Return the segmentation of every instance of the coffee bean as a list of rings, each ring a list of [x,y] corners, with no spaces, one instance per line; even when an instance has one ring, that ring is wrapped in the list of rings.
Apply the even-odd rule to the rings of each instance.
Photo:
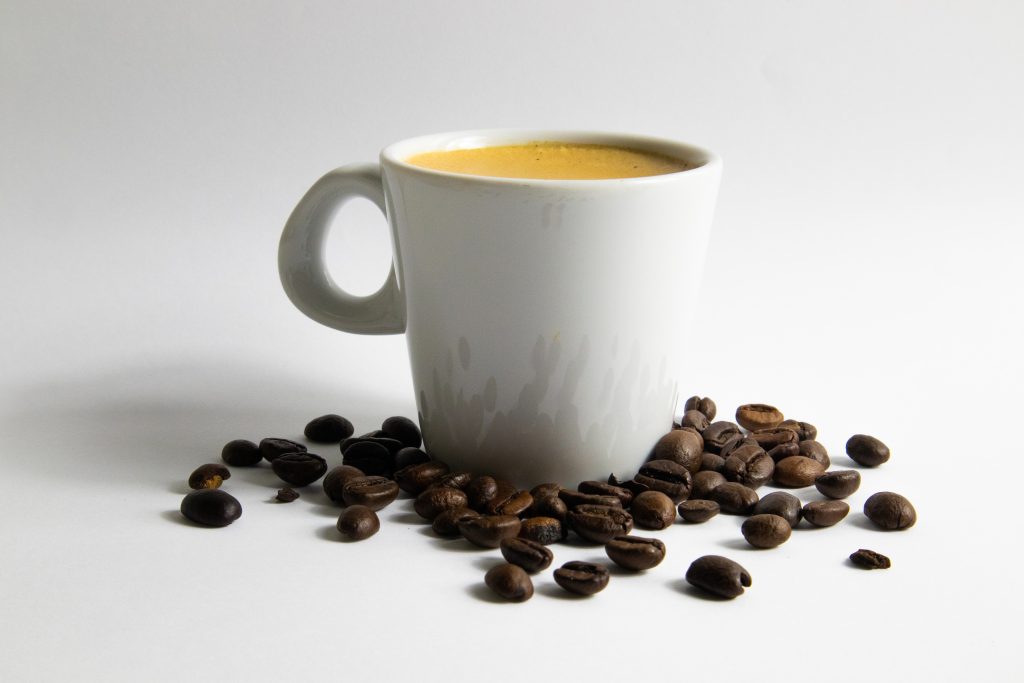
[[[375,511],[365,505],[352,505],[342,512],[337,522],[336,527],[341,534],[354,541],[365,540],[378,532],[380,527],[379,519]]]
[[[725,442],[720,449],[719,455],[724,459],[728,458],[733,452],[742,447],[760,447],[757,441],[747,435],[736,434]]]
[[[689,523],[702,523],[707,521],[715,516],[720,512],[720,508],[719,504],[711,500],[694,500],[690,499],[681,503],[677,507],[678,513],[683,520]]]
[[[191,489],[212,489],[219,488],[223,481],[231,477],[231,474],[227,467],[218,463],[203,464],[193,471],[188,480],[188,484]]]
[[[546,545],[552,544],[564,540],[567,535],[567,527],[556,518],[540,516],[528,518],[522,521],[518,537],[528,539]]]
[[[724,475],[713,471],[702,471],[693,476],[693,481],[689,499],[709,499],[711,492],[720,485],[727,481]]]
[[[513,602],[523,602],[530,599],[534,592],[532,581],[524,569],[513,564],[502,564],[489,569],[485,575],[485,584],[498,595],[506,600]]]
[[[429,487],[435,487],[444,486],[464,490],[467,484],[472,480],[473,476],[470,472],[451,472],[432,482]]]
[[[666,553],[666,548],[663,542],[657,539],[628,535],[622,535],[614,538],[606,544],[605,551],[609,558],[618,565],[626,569],[634,571],[641,571],[653,568],[664,560]]]
[[[465,493],[459,489],[443,487],[425,489],[417,497],[414,502],[414,509],[417,514],[430,522],[444,510],[467,507],[468,501]]]
[[[375,511],[381,510],[396,499],[400,490],[397,483],[384,477],[378,476],[365,476],[351,479],[346,482],[342,489],[343,502],[347,505],[364,505]]]
[[[752,514],[756,515],[771,514],[779,516],[786,520],[790,526],[795,528],[799,524],[802,514],[802,504],[799,498],[788,492],[777,491],[769,494],[760,499],[752,509]]]
[[[331,469],[326,475],[322,483],[323,489],[328,498],[332,501],[339,504],[343,503],[343,489],[345,484],[350,480],[366,476],[362,470],[348,465],[341,465]]]
[[[575,508],[579,505],[602,505],[614,507],[623,507],[621,499],[617,496],[613,495],[585,494],[577,490],[563,488],[558,492],[558,497],[565,502],[569,509]]]
[[[752,489],[737,482],[725,482],[711,491],[711,500],[719,504],[721,511],[728,514],[748,515],[759,500],[758,494]]]
[[[811,440],[816,439],[817,434],[817,430],[815,426],[809,423],[787,419],[778,425],[777,427],[789,429],[797,433],[799,440]]]
[[[715,402],[710,398],[706,397],[692,396],[684,403],[684,411],[697,410],[703,413],[709,421],[714,420],[717,412],[717,408]]]
[[[375,444],[384,448],[390,454],[393,463],[397,453],[405,448],[401,441],[381,436],[362,435],[350,437],[342,441],[339,447],[341,454],[346,455],[350,449],[358,444],[369,443]]]
[[[300,494],[290,487],[286,487],[278,490],[275,499],[281,503],[288,503],[292,502],[300,497]]]
[[[498,491],[498,485],[496,480],[492,477],[486,475],[482,475],[475,478],[468,483],[464,490],[467,495],[469,506],[473,509],[479,511],[483,511],[487,503],[494,498]]]
[[[738,482],[752,489],[757,489],[771,479],[775,470],[775,464],[771,457],[758,445],[746,445],[733,450],[725,461],[723,473],[727,480]]]
[[[885,444],[876,438],[871,436],[858,434],[850,438],[846,444],[847,455],[856,462],[867,467],[875,467],[888,461],[890,457],[890,450]]]
[[[800,455],[800,447],[798,443],[788,442],[776,446],[767,451],[769,455],[775,463],[789,456]]]
[[[385,436],[400,441],[405,447],[420,447],[422,443],[422,437],[419,427],[411,420],[405,417],[396,416],[387,418],[383,423],[381,429]]]
[[[535,500],[552,495],[557,496],[562,487],[556,483],[544,483],[533,487],[530,491],[531,495]],[[609,482],[610,485],[616,485]]]
[[[668,528],[675,522],[676,511],[674,502],[664,494],[658,491],[648,491],[640,494],[634,501],[630,511],[636,525],[641,528],[657,530]]]
[[[621,508],[601,505],[580,505],[570,510],[568,514],[569,527],[585,540],[600,544],[605,544],[615,536],[627,534],[632,530],[633,524],[632,516]]]
[[[798,443],[799,439],[794,431],[782,428],[774,428],[770,429],[765,429],[752,432],[749,436],[755,440],[761,447],[767,451],[771,450],[782,444],[789,443]]]
[[[859,549],[849,556],[850,561],[856,566],[865,569],[887,569],[891,567],[891,560],[886,556],[871,550],[865,549]]]
[[[541,498],[535,498],[533,503],[530,508],[526,513],[528,517],[547,517],[557,519],[566,529],[568,514],[568,507],[565,502],[555,495],[548,495]]]
[[[610,574],[607,568],[601,564],[577,561],[566,562],[561,568],[555,570],[554,577],[556,583],[564,589],[575,594],[587,596],[598,593],[606,587],[609,581]]]
[[[630,491],[634,497],[647,490],[651,490],[649,486],[638,482],[634,479],[622,482],[620,485]]]
[[[223,527],[230,524],[242,515],[242,509],[238,500],[226,492],[220,489],[199,489],[191,492],[183,498],[180,508],[181,514],[188,519],[198,524],[211,527]]]
[[[355,467],[365,472],[367,476],[381,476],[389,478],[393,476],[395,469],[395,459],[391,452],[383,445],[375,441],[363,440],[352,444],[344,451],[342,460],[343,464]]]
[[[732,438],[738,436],[742,436],[739,426],[729,421],[719,421],[715,422],[711,422],[707,428],[703,431],[702,436],[704,443],[704,450],[714,453],[720,453],[722,446],[726,444]]]
[[[821,464],[812,459],[801,456],[791,456],[780,461],[775,466],[774,479],[775,485],[797,488],[809,486],[813,484],[817,477],[824,473],[825,469]]]
[[[411,465],[396,471],[394,475],[395,480],[403,491],[416,495],[420,494],[433,484],[449,473],[450,468],[445,462],[433,460],[427,462]]]
[[[355,439],[373,439],[383,437],[385,436],[383,430],[378,429],[353,437]],[[344,443],[342,449],[344,451]]]
[[[631,504],[634,496],[629,490],[623,487],[592,480],[581,482],[578,487],[579,493],[606,496],[614,496],[619,498],[622,507],[626,508]]]
[[[784,419],[783,413],[773,406],[762,404],[746,404],[738,407],[735,414],[736,422],[749,431],[753,431],[776,428]]]
[[[704,447],[703,439],[697,432],[684,429],[668,432],[654,445],[652,460],[668,460],[683,466],[692,473],[699,471],[701,466],[701,458]]]
[[[698,432],[702,432],[708,427],[710,423],[707,417],[701,412],[697,410],[690,410],[685,412],[680,423],[680,427],[688,427],[692,428]]]
[[[902,530],[912,527],[916,522],[916,510],[907,498],[899,494],[891,492],[880,492],[872,495],[865,502],[863,510],[865,515],[878,527],[885,530]]]
[[[660,491],[664,493],[676,503],[681,502],[688,498],[692,485],[692,476],[689,470],[685,467],[669,460],[651,460],[643,465],[635,477],[634,481],[652,490]]]
[[[744,592],[744,588],[752,585],[751,575],[740,565],[734,561],[722,556],[712,555],[705,555],[692,562],[686,573],[686,581],[693,585],[717,596],[729,599],[735,598]]]
[[[396,471],[414,465],[424,463],[430,461],[430,457],[423,450],[413,447],[403,447],[395,453],[395,465]]]
[[[479,513],[467,507],[460,507],[446,510],[442,512],[433,519],[432,526],[433,531],[437,534],[444,537],[458,537],[460,534],[458,523],[463,520],[474,517],[480,517]]]
[[[814,484],[818,491],[829,498],[838,499],[845,498],[858,490],[861,480],[861,474],[854,470],[837,470],[823,473],[815,480]]]
[[[707,471],[716,472],[722,472],[724,468],[725,459],[719,455],[705,451],[701,456],[701,472]]]
[[[846,517],[849,512],[849,506],[844,502],[836,500],[827,500],[825,501],[816,501],[808,503],[802,508],[802,518],[806,520],[815,527],[829,527],[834,525]]]
[[[542,543],[520,537],[502,539],[500,546],[500,550],[504,558],[510,563],[518,566],[531,573],[536,573],[549,567],[553,559],[553,553]]]
[[[328,414],[313,419],[305,427],[304,434],[307,439],[319,443],[338,443],[344,439],[350,437],[354,432],[354,427],[348,419],[336,414]]]
[[[772,514],[752,515],[744,521],[741,527],[741,533],[750,545],[765,549],[777,547],[789,539],[792,527],[788,521],[782,517]]]
[[[512,489],[505,492],[499,482],[499,489],[498,493],[485,507],[487,514],[502,515],[509,515],[518,516],[526,512],[533,505],[533,499],[529,491]]]
[[[316,454],[305,452],[298,452],[280,455],[272,461],[271,465],[275,474],[284,481],[295,486],[306,486],[320,479],[327,472],[327,464],[324,458]]]
[[[470,517],[462,519],[457,525],[462,536],[474,544],[486,548],[497,548],[503,539],[517,536],[521,526],[520,520],[516,517],[509,515],[484,515],[477,517]]]
[[[241,439],[229,441],[222,449],[221,456],[225,463],[232,466],[241,467],[247,467],[254,466],[262,460],[263,456],[258,446],[252,441]]]
[[[290,440],[281,438],[266,438],[261,440],[258,447],[261,454],[264,459],[271,463],[280,456],[288,453],[303,452],[307,451],[306,446]]]

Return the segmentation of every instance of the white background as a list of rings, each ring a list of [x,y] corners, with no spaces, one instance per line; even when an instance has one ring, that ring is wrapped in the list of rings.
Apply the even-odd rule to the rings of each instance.
[[[280,2],[4,2],[0,3],[0,407],[0,679],[7,681],[506,679],[513,664],[556,679],[732,680],[751,675],[790,680],[1006,680],[1024,675],[1019,657],[1018,497],[1022,321],[1023,9],[1016,2]],[[415,414],[404,338],[349,336],[315,324],[289,305],[276,278],[276,239],[294,203],[320,174],[345,162],[372,160],[383,145],[414,134],[497,126],[603,129],[659,135],[703,144],[724,156],[725,170],[684,392],[712,395],[726,417],[739,402],[766,401],[817,425],[838,466],[849,466],[841,445],[855,431],[879,435],[895,453],[889,465],[866,472],[849,519],[829,531],[800,530],[778,550],[757,553],[743,544],[732,516],[658,533],[670,550],[665,564],[643,576],[614,575],[608,591],[590,600],[562,599],[546,572],[528,604],[495,604],[480,583],[497,554],[433,539],[402,500],[385,512],[382,532],[362,545],[334,541],[335,510],[313,491],[289,506],[268,503],[276,485],[269,470],[237,471],[226,487],[244,503],[244,517],[226,530],[202,530],[183,524],[176,511],[188,473],[233,437],[298,436],[308,418],[342,412],[366,432],[390,414]],[[341,217],[331,242],[332,270],[345,285],[365,294],[382,281],[390,257],[383,221],[364,203]],[[730,555],[751,570],[755,585],[733,603],[700,600],[680,580],[691,559],[708,552]],[[917,504],[919,524],[903,534],[869,530],[859,507],[876,490],[900,490]],[[895,564],[888,572],[855,571],[843,559],[860,546],[886,552]],[[600,549],[558,546],[555,561],[600,557]]]

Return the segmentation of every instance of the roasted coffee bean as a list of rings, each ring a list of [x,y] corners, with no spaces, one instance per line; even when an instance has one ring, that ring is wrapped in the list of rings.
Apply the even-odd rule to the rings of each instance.
[[[798,454],[802,456],[810,458],[820,463],[825,469],[829,468],[831,464],[829,455],[826,448],[819,442],[812,440],[806,440],[798,442]]]
[[[449,473],[432,482],[430,485],[434,487],[441,486],[445,486],[464,490],[466,486],[473,477],[472,473],[466,472]]]
[[[383,437],[385,436],[384,431],[379,429],[377,430],[373,430],[369,432],[359,435],[353,438],[362,439],[370,439]]]
[[[746,445],[733,450],[725,461],[723,474],[727,480],[739,482],[753,489],[757,489],[771,479],[776,466],[773,460],[759,445]]]
[[[886,556],[871,550],[865,549],[859,549],[849,556],[850,561],[856,566],[865,569],[887,569],[891,567],[891,560]]]
[[[760,447],[757,441],[748,436],[737,434],[729,439],[721,448],[719,455],[725,459],[735,451],[743,447]]]
[[[861,480],[861,474],[854,470],[837,470],[823,473],[815,480],[814,484],[818,491],[829,498],[838,499],[846,498],[858,490]]]
[[[626,508],[631,504],[634,496],[627,488],[592,480],[581,482],[578,487],[579,493],[606,496],[614,496],[619,498],[622,507]]]
[[[275,499],[281,503],[288,503],[292,502],[300,497],[300,494],[290,487],[285,487],[278,490]]]
[[[502,564],[489,569],[485,575],[485,583],[491,590],[504,599],[513,602],[523,602],[533,597],[534,589],[532,581],[524,569],[513,564]]]
[[[610,473],[606,481],[610,485],[616,486],[620,486],[621,482],[618,478],[614,473]]]
[[[353,541],[365,540],[378,532],[380,527],[380,521],[375,511],[365,505],[352,505],[342,512],[336,524],[337,530],[343,535]]]
[[[230,524],[241,516],[242,510],[239,501],[226,492],[220,489],[199,489],[191,492],[183,498],[180,508],[181,514],[188,519],[198,524],[211,527],[223,527]]]
[[[274,473],[285,482],[297,486],[305,486],[311,484],[321,478],[327,472],[327,464],[324,458],[316,454],[305,452],[284,454],[274,459],[271,464]]]
[[[224,445],[221,454],[222,459],[229,465],[239,467],[247,467],[254,466],[262,460],[263,456],[258,446],[252,441],[241,439],[231,441]]]
[[[701,460],[701,472],[709,471],[721,473],[724,468],[725,459],[719,455],[705,451],[702,453]]]
[[[424,463],[430,461],[430,457],[423,450],[413,447],[404,447],[395,453],[395,465],[396,471],[414,465]]]
[[[381,429],[385,436],[399,441],[407,447],[420,447],[422,443],[422,437],[419,427],[411,420],[405,417],[396,416],[387,418],[383,423]]]
[[[382,444],[369,440],[363,440],[352,444],[344,451],[342,460],[343,464],[355,467],[365,472],[367,476],[375,476],[392,477],[395,470],[395,459],[391,452]]]
[[[771,450],[782,444],[789,443],[798,443],[797,434],[791,430],[780,428],[773,428],[751,432],[749,436],[755,440],[761,447],[767,451]]]
[[[799,498],[788,492],[777,491],[769,494],[760,499],[751,510],[753,515],[773,514],[783,518],[794,528],[798,525],[802,515],[802,504]]]
[[[649,487],[636,481],[635,479],[630,479],[632,480],[623,481],[620,485],[630,491],[634,496],[634,497],[647,490],[651,490]]]
[[[531,495],[535,500],[552,495],[557,496],[562,487],[556,483],[544,483],[533,487],[530,491]]]
[[[499,481],[499,492],[485,507],[488,514],[503,515],[510,515],[519,516],[526,512],[533,504],[533,499],[530,493],[524,490],[509,490],[505,496]]]
[[[556,583],[564,589],[575,594],[587,596],[598,593],[606,587],[609,581],[610,574],[607,568],[600,564],[577,561],[566,562],[561,568],[555,570],[554,577]]]
[[[517,517],[509,515],[482,515],[478,517],[467,517],[458,522],[458,527],[462,536],[474,544],[486,548],[497,548],[503,539],[516,537],[520,531],[521,523]]]
[[[653,568],[664,560],[666,553],[666,548],[663,542],[658,539],[627,535],[622,535],[614,538],[606,544],[605,551],[609,558],[618,565],[626,569],[634,571],[641,571]]]
[[[459,489],[443,487],[425,489],[415,498],[414,509],[416,513],[430,522],[444,510],[467,507],[468,503],[466,494]]]
[[[890,457],[890,450],[885,444],[876,438],[871,436],[858,434],[850,438],[846,444],[847,455],[856,462],[867,467],[875,467],[888,461]]]
[[[567,489],[563,488],[558,492],[558,497],[565,502],[569,509],[575,508],[579,505],[603,505],[615,507],[623,507],[621,499],[617,496],[613,495],[586,494],[574,489]]]
[[[780,461],[775,465],[774,478],[775,485],[796,488],[809,486],[813,484],[817,477],[824,473],[825,469],[821,464],[814,460],[801,456],[791,456]]]
[[[500,550],[504,558],[510,563],[518,566],[531,573],[536,573],[549,567],[553,559],[553,553],[544,544],[521,537],[503,539],[500,543]]]
[[[878,527],[885,530],[902,530],[912,527],[916,522],[916,510],[907,498],[899,494],[891,492],[879,492],[870,496],[865,502],[863,510],[865,515]]]
[[[773,406],[762,404],[746,404],[738,407],[735,414],[736,420],[742,427],[752,432],[762,429],[772,429],[777,427],[784,419],[783,413]]]
[[[702,436],[704,443],[704,450],[715,453],[720,453],[723,446],[731,439],[736,436],[742,436],[739,426],[732,422],[728,421],[719,421],[715,422],[711,422],[707,428],[703,431]]]
[[[261,440],[258,447],[261,454],[264,459],[271,463],[280,456],[287,453],[306,452],[307,450],[306,446],[287,439],[279,438],[266,438]]]
[[[789,522],[782,517],[772,514],[752,515],[744,521],[741,527],[741,533],[749,544],[755,547],[765,549],[777,547],[790,538],[792,528]]]
[[[345,484],[350,480],[366,476],[362,470],[348,465],[341,465],[331,469],[325,476],[322,484],[324,492],[330,500],[336,503],[343,503],[343,489]]]
[[[674,523],[676,514],[675,504],[668,496],[658,491],[651,490],[640,494],[633,502],[630,512],[637,527],[656,530],[668,528]]]
[[[342,441],[339,447],[340,452],[345,456],[350,449],[358,444],[371,443],[381,446],[387,450],[393,461],[397,454],[405,447],[401,441],[381,436],[362,435],[350,437]]]
[[[405,491],[414,495],[418,495],[449,473],[450,468],[446,463],[435,460],[409,466],[396,471],[394,477],[400,488]]]
[[[697,410],[690,410],[685,412],[680,423],[680,427],[690,427],[694,429],[698,432],[703,432],[710,423],[707,417],[701,412]]]
[[[467,507],[463,507],[446,510],[435,517],[432,523],[432,528],[435,533],[444,537],[458,537],[460,534],[458,523],[463,520],[474,517],[480,517],[479,513]]]
[[[722,556],[712,555],[706,555],[695,560],[690,566],[686,573],[686,579],[690,584],[720,597],[731,599],[740,595],[744,592],[744,588],[752,586],[752,579],[749,573],[740,565],[734,561]]]
[[[348,419],[336,414],[328,414],[313,419],[305,427],[304,434],[307,439],[319,443],[337,443],[353,435],[354,427]]]
[[[643,465],[633,480],[651,490],[662,491],[677,504],[688,498],[692,485],[692,476],[689,470],[685,467],[669,460],[651,460]]]
[[[600,544],[605,544],[615,536],[627,534],[632,530],[633,524],[632,516],[621,508],[601,505],[580,505],[570,510],[568,514],[569,527],[585,540]]]
[[[836,500],[828,500],[824,501],[814,501],[806,504],[802,509],[802,518],[814,526],[819,527],[829,527],[834,525],[846,517],[849,512],[849,506],[844,502]]]
[[[684,411],[695,410],[702,412],[709,421],[714,420],[717,412],[717,408],[715,402],[710,398],[706,397],[692,396],[684,403]]]
[[[555,495],[548,495],[541,498],[535,498],[533,503],[530,508],[526,513],[528,517],[547,517],[556,519],[565,527],[567,523],[568,507],[565,502]]]
[[[718,503],[711,500],[694,500],[690,499],[681,503],[677,506],[678,515],[685,521],[689,523],[702,523],[708,521],[720,512],[720,507]]]
[[[711,491],[727,481],[724,475],[713,471],[702,471],[693,476],[693,481],[689,499],[709,499]]]
[[[800,447],[798,443],[790,442],[777,445],[768,451],[768,455],[772,458],[775,463],[785,458],[800,454]]]
[[[469,507],[479,511],[483,511],[488,502],[494,498],[498,491],[498,485],[496,480],[492,477],[485,475],[476,477],[468,483],[464,490],[468,497]]]
[[[364,505],[375,511],[381,510],[396,499],[400,490],[397,483],[384,477],[378,476],[365,476],[351,479],[344,484],[342,491],[343,502],[347,505]]]
[[[726,482],[713,489],[710,495],[712,500],[719,504],[721,511],[728,514],[748,515],[759,500],[758,494],[752,489],[737,482]]]
[[[552,544],[565,539],[567,535],[567,527],[556,518],[540,516],[528,518],[522,521],[518,537],[528,539],[546,545]]]
[[[188,480],[189,487],[194,490],[219,488],[223,481],[231,477],[231,474],[227,467],[218,463],[203,464],[193,471]]]
[[[809,423],[788,419],[777,425],[781,428],[789,429],[797,433],[799,440],[811,440],[816,439],[817,434],[817,430],[815,426]]]
[[[654,446],[652,460],[668,460],[683,466],[693,474],[700,470],[702,453],[704,449],[703,440],[699,434],[694,431],[683,429],[670,432],[662,437]]]

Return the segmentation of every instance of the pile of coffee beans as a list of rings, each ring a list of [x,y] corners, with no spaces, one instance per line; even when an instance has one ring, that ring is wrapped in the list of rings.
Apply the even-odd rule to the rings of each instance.
[[[831,459],[813,424],[786,418],[777,407],[759,403],[744,404],[735,411],[735,422],[718,419],[715,401],[695,395],[686,401],[681,419],[657,443],[631,479],[586,480],[571,488],[553,481],[525,489],[490,473],[457,472],[425,452],[417,423],[405,417],[389,417],[378,429],[355,437],[352,422],[336,413],[313,418],[304,429],[305,438],[319,444],[338,444],[342,462],[331,469],[326,458],[287,438],[267,437],[257,443],[239,438],[223,445],[222,462],[200,465],[187,480],[191,491],[181,503],[181,514],[199,526],[224,527],[241,517],[241,503],[220,487],[232,476],[228,467],[254,467],[265,461],[285,486],[273,499],[284,504],[299,499],[300,489],[319,481],[328,500],[342,507],[336,526],[339,540],[364,541],[380,530],[379,512],[404,493],[413,499],[413,509],[441,539],[462,538],[479,548],[499,550],[505,562],[488,570],[483,581],[498,597],[514,602],[528,601],[534,594],[532,575],[549,569],[556,557],[550,546],[574,537],[576,543],[603,546],[609,560],[626,571],[641,572],[655,568],[666,558],[666,545],[659,539],[633,534],[634,528],[656,531],[671,527],[679,517],[685,524],[704,524],[719,514],[746,516],[739,533],[754,548],[769,549],[784,545],[802,522],[812,527],[831,527],[843,521],[851,510],[845,500],[861,486],[861,474],[855,470],[831,470]],[[724,599],[736,598],[752,585],[751,574],[734,560],[714,554],[694,559],[684,577],[696,589]],[[903,495],[881,491],[867,498],[863,514],[880,530],[905,530],[916,523],[916,510]],[[570,560],[553,571],[554,582],[572,595],[591,596],[607,588],[611,574],[607,565]],[[876,467],[890,461],[890,449],[876,437],[858,434],[846,441],[846,454],[862,467]],[[870,569],[891,567],[889,557],[861,548],[848,557],[853,566]],[[759,490],[768,485],[785,489],[815,488],[824,498],[805,502],[789,491],[777,490],[761,496]]]

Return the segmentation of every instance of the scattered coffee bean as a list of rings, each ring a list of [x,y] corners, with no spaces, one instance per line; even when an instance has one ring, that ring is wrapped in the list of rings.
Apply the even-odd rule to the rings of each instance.
[[[381,429],[385,436],[400,441],[405,447],[420,447],[422,443],[422,437],[419,427],[411,420],[405,417],[396,416],[387,418],[383,423]]]
[[[633,480],[651,490],[661,491],[676,503],[681,502],[688,498],[692,485],[692,475],[686,467],[669,460],[651,460],[643,465]]]
[[[744,588],[752,585],[751,575],[740,565],[734,561],[722,556],[712,555],[705,555],[692,562],[686,573],[686,580],[692,585],[720,597],[731,599],[740,595],[744,592]]]
[[[726,457],[723,473],[727,480],[741,483],[749,488],[756,489],[772,479],[776,466],[773,460],[759,445],[746,445],[735,449]]]
[[[362,435],[350,437],[342,441],[339,448],[342,455],[346,455],[350,449],[358,444],[367,443],[372,443],[382,447],[390,454],[392,463],[399,452],[405,448],[401,441],[381,436]]]
[[[524,569],[513,564],[502,564],[489,569],[485,575],[485,584],[494,592],[501,597],[512,602],[524,602],[533,596],[534,590],[532,581]]]
[[[786,520],[790,526],[795,528],[799,524],[802,514],[802,502],[791,493],[779,491],[770,493],[759,500],[752,509],[752,515],[772,514],[779,516]]]
[[[227,467],[218,463],[203,464],[193,471],[188,480],[188,484],[190,488],[195,490],[202,489],[212,489],[219,488],[223,481],[231,477],[231,474]]]
[[[776,446],[767,451],[769,455],[775,463],[789,456],[800,455],[800,447],[798,443],[788,442]]]
[[[617,535],[626,535],[632,530],[633,524],[632,516],[621,508],[601,505],[580,505],[570,510],[568,514],[569,527],[582,538],[591,542],[603,545]]]
[[[645,491],[637,496],[632,505],[630,512],[637,527],[648,529],[659,530],[667,528],[674,523],[676,512],[675,505],[671,499],[660,491]]]
[[[533,498],[528,491],[511,488],[504,490],[499,481],[498,493],[485,507],[487,514],[500,515],[509,515],[518,516],[526,512],[533,505]]]
[[[343,503],[343,489],[345,484],[349,481],[356,478],[365,477],[365,473],[359,469],[348,465],[341,465],[331,469],[326,475],[322,483],[323,489],[328,498],[332,501],[339,504]]]
[[[288,503],[292,502],[300,497],[300,493],[289,487],[278,489],[275,499],[281,503]]]
[[[254,466],[264,459],[258,445],[251,441],[242,439],[229,441],[222,449],[221,456],[225,463],[232,466],[241,467],[249,467]]]
[[[486,475],[482,475],[475,478],[468,483],[464,490],[467,495],[469,506],[475,510],[482,512],[487,504],[494,498],[498,491],[498,485],[496,480],[492,477]]]
[[[850,561],[856,566],[865,569],[887,569],[891,567],[891,560],[886,556],[871,550],[865,549],[859,549],[849,556]]]
[[[559,586],[572,593],[585,596],[596,594],[605,588],[609,582],[610,574],[607,568],[601,564],[577,561],[566,562],[561,568],[554,570],[554,579]]]
[[[376,441],[366,440],[361,440],[350,445],[343,453],[343,464],[355,467],[365,472],[367,476],[381,476],[390,478],[394,475],[395,467],[395,458],[386,446]]]
[[[736,434],[723,444],[720,450],[719,454],[723,459],[727,459],[734,451],[744,446],[755,447],[760,447],[757,441],[750,437],[739,434]]]
[[[558,483],[544,483],[533,487],[530,491],[532,497],[536,500],[549,496],[557,496],[562,488]],[[609,485],[616,486],[618,484],[612,484],[609,481]]]
[[[851,437],[846,444],[847,455],[857,463],[867,467],[875,467],[884,463],[890,459],[890,450],[884,443],[872,436],[859,434]]]
[[[711,500],[692,500],[684,501],[677,506],[678,513],[683,520],[689,523],[702,523],[707,521],[718,514],[720,510],[719,504]]]
[[[823,501],[816,501],[808,503],[802,508],[802,518],[814,526],[819,527],[829,527],[834,525],[846,517],[849,512],[849,506],[845,502],[836,500],[827,500]]]
[[[825,469],[820,463],[807,457],[799,456],[791,456],[780,461],[775,465],[774,478],[775,485],[796,488],[800,488],[812,485],[818,477],[824,473]]]
[[[430,461],[430,457],[423,450],[413,447],[402,447],[395,455],[395,465],[396,471],[414,465],[424,463]]]
[[[780,428],[774,428],[770,429],[765,429],[752,432],[749,436],[753,439],[763,448],[768,452],[780,445],[787,443],[800,443],[796,433],[791,430]]]
[[[564,540],[567,535],[567,527],[556,518],[540,516],[528,518],[522,521],[518,537],[528,539],[545,545],[549,545]]]
[[[473,477],[472,473],[466,472],[451,472],[430,483],[430,487],[444,486],[464,490],[466,486]]]
[[[773,406],[762,404],[745,404],[737,408],[735,416],[737,422],[744,428],[752,432],[763,429],[774,429],[784,420],[783,414]]]
[[[811,440],[816,439],[817,434],[817,430],[815,426],[809,423],[787,419],[778,425],[779,427],[789,429],[797,433],[799,440]]]
[[[802,456],[807,457],[820,463],[826,469],[830,467],[831,463],[829,455],[826,448],[819,442],[812,440],[805,440],[798,442],[798,454]]]
[[[533,503],[530,508],[526,513],[528,517],[547,517],[556,519],[567,529],[568,507],[564,501],[556,495],[548,495],[541,498],[535,498]]]
[[[614,507],[623,507],[622,501],[619,496],[611,495],[589,494],[581,492],[577,490],[564,488],[559,491],[558,496],[571,509],[581,505],[604,505]]]
[[[701,456],[701,471],[723,472],[725,459],[719,455],[705,451]]]
[[[446,510],[442,512],[433,519],[432,526],[433,531],[437,534],[444,537],[458,537],[460,533],[458,526],[459,522],[465,519],[476,517],[480,517],[479,513],[467,507],[460,507]]]
[[[384,477],[378,476],[365,476],[347,480],[342,489],[343,502],[347,505],[364,505],[375,511],[381,510],[396,499],[400,490],[397,483]]]
[[[772,514],[752,515],[744,521],[741,527],[741,533],[749,544],[755,547],[765,549],[777,547],[790,538],[792,528],[789,522],[782,517]]]
[[[353,541],[365,540],[378,532],[380,527],[379,519],[375,511],[365,505],[351,505],[339,515],[336,527],[341,534]]]
[[[695,410],[702,412],[709,421],[714,420],[717,412],[717,408],[715,403],[711,398],[695,396],[691,396],[684,404],[684,411]]]
[[[633,493],[623,487],[592,480],[581,482],[577,488],[580,493],[605,496],[614,496],[620,499],[621,506],[625,508],[632,504],[633,497]]]
[[[411,465],[396,471],[394,475],[395,480],[403,491],[417,496],[449,473],[450,469],[446,463],[436,460],[432,460],[427,462]]]
[[[729,421],[718,421],[716,422],[711,422],[707,428],[703,431],[702,436],[705,446],[704,450],[714,453],[720,453],[723,446],[731,439],[737,436],[743,437],[738,425]]]
[[[294,486],[306,486],[320,479],[327,472],[327,464],[325,459],[318,455],[306,452],[296,452],[282,455],[274,459],[271,464],[274,473],[283,481]]]
[[[708,427],[710,423],[707,417],[701,412],[697,410],[690,410],[685,412],[680,423],[680,427],[688,427],[692,428],[698,432],[702,432]]]
[[[266,438],[261,440],[258,447],[261,454],[264,459],[271,463],[280,456],[288,453],[303,452],[307,451],[306,446],[290,440],[281,438]]]
[[[855,470],[837,470],[823,473],[815,480],[814,484],[818,491],[829,498],[838,499],[846,498],[858,490],[861,482],[861,474]]]
[[[504,538],[500,543],[500,550],[504,558],[511,564],[517,565],[530,573],[536,573],[549,567],[553,560],[553,552],[541,543],[520,537]]]
[[[414,501],[414,509],[417,514],[430,522],[445,510],[467,507],[468,501],[466,494],[458,488],[438,487],[436,488],[429,488],[421,492]]]
[[[912,527],[916,522],[916,510],[907,498],[899,494],[891,492],[880,492],[872,495],[865,502],[863,510],[865,515],[878,527],[885,530],[902,530]]]
[[[241,516],[243,510],[238,500],[226,492],[220,489],[199,489],[191,492],[184,497],[181,503],[180,510],[183,516],[198,524],[211,527],[223,527],[230,524]]]
[[[667,460],[681,465],[694,474],[700,470],[704,446],[702,437],[695,431],[684,429],[678,429],[665,434],[654,446],[652,460]]]
[[[350,437],[354,432],[354,427],[348,419],[336,414],[327,414],[311,420],[304,429],[304,434],[307,439],[319,443],[338,443],[344,439]]]
[[[474,544],[486,548],[497,548],[503,539],[517,536],[521,526],[520,520],[516,517],[509,515],[482,515],[478,517],[467,517],[458,522],[458,527],[462,536]]]
[[[693,476],[693,481],[689,499],[709,499],[711,492],[718,486],[727,481],[724,475],[714,471],[702,471]]]
[[[721,511],[727,514],[748,515],[759,500],[758,494],[752,489],[737,482],[727,482],[715,488],[710,495],[712,500],[719,504]]]
[[[626,569],[634,571],[641,571],[653,568],[662,562],[666,554],[666,548],[664,543],[658,539],[627,535],[615,537],[606,544],[605,551],[609,558],[618,565]]]

